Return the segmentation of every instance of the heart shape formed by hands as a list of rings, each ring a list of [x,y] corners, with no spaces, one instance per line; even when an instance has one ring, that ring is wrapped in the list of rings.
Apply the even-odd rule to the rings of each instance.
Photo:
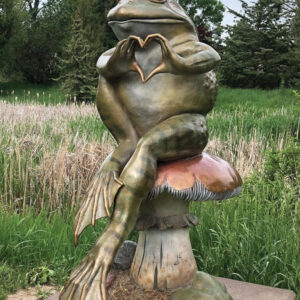
[[[162,36],[158,34],[152,34],[147,36],[145,40],[139,37],[134,36],[133,38],[138,46],[142,49],[146,49],[149,45],[149,44],[153,42],[157,42],[161,47],[162,55],[163,53],[163,47],[162,43],[166,42],[161,39]],[[151,70],[146,78],[144,72],[142,68],[138,62],[135,56],[135,61],[134,65],[135,71],[137,71],[139,74],[143,83],[145,83],[156,74],[162,71],[162,67],[164,64],[163,59],[155,66],[153,70]]]

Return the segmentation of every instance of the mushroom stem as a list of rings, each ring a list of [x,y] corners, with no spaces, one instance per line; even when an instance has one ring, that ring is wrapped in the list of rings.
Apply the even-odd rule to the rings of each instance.
[[[188,214],[189,210],[189,202],[178,198],[167,191],[166,190],[153,199],[144,201],[141,206],[140,211],[140,218],[138,229],[140,230],[138,244],[133,262],[131,268],[131,274],[137,284],[143,288],[165,290],[185,286],[189,284],[197,270],[196,262],[192,250],[189,234],[189,226],[194,226],[198,222],[197,218],[193,219],[191,215]]]
[[[140,232],[136,253],[131,268],[131,274],[137,284],[146,289],[156,289],[163,290],[181,287],[188,285],[197,271],[197,265],[192,250],[189,234],[189,228],[180,228],[178,229],[169,229],[165,230],[151,229]]]

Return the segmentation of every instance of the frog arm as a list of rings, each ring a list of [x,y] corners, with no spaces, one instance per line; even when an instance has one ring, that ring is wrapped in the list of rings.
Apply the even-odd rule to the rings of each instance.
[[[145,81],[146,82],[156,74],[161,73],[169,73],[177,75],[202,74],[207,72],[213,69],[220,61],[220,57],[218,53],[211,47],[205,44],[191,40],[180,44],[173,47],[169,41],[165,37],[160,34],[152,34],[148,35],[145,41],[145,47],[153,40],[160,44],[162,52],[162,60],[160,64],[149,74]]]
[[[107,63],[111,57],[115,50],[115,48],[111,48],[113,49],[110,49],[103,53],[99,58],[96,65],[99,71],[103,70],[106,67]]]
[[[98,60],[97,65],[100,74],[106,78],[111,79],[119,77],[124,75],[129,72],[138,72],[143,82],[144,79],[143,73],[141,68],[137,62],[135,56],[135,49],[138,44],[142,47],[142,39],[136,36],[132,35],[127,38],[121,41],[113,48],[103,53]]]
[[[121,75],[120,69],[118,68],[114,68],[114,70],[108,66],[108,63],[115,51],[116,47],[111,49],[110,49],[103,53],[99,58],[96,65],[97,67],[97,69],[100,75],[109,79],[112,79]]]
[[[121,106],[116,93],[111,82],[100,75],[96,101],[97,107],[103,121],[116,140],[118,144],[116,148],[106,159],[88,187],[86,195],[81,204],[74,221],[74,230],[75,246],[78,242],[78,239],[84,229],[90,224],[94,226],[96,220],[103,217],[110,217],[110,208],[114,201],[116,195],[123,184],[118,177],[123,168],[134,152],[138,141],[138,136],[124,108]]]
[[[186,69],[189,73],[193,73],[200,74],[210,71],[218,65],[221,59],[218,53],[210,46],[201,42],[197,42],[189,45],[185,44],[183,47],[191,47],[190,50],[183,50],[182,45],[177,53],[180,57],[183,57],[185,61]],[[176,51],[176,47],[174,50]]]

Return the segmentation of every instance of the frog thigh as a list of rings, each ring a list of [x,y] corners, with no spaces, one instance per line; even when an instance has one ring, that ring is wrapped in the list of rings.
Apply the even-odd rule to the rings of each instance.
[[[194,153],[201,153],[208,141],[208,134],[205,117],[200,114],[190,113],[186,113],[175,116],[169,118],[157,125],[146,133],[139,142],[139,147],[148,148],[155,157],[159,160],[173,160],[181,157],[188,156]]]
[[[169,161],[191,156],[201,153],[207,144],[208,136],[205,117],[200,114],[191,114],[187,113],[171,117],[157,125],[146,133],[140,140],[134,153],[121,174],[120,178],[124,185],[132,189],[138,194],[142,192],[147,194],[153,186],[155,178],[157,161]]]

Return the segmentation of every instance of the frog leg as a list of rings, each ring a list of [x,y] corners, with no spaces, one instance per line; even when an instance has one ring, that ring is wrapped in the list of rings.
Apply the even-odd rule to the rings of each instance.
[[[117,197],[115,207],[113,218],[114,223],[118,218],[121,222],[125,222],[132,229],[135,224],[139,209],[142,200],[146,198],[148,194],[154,185],[156,176],[157,162],[174,160],[190,156],[201,153],[207,144],[208,136],[205,117],[199,114],[183,114],[171,117],[157,125],[146,133],[139,141],[136,150],[120,175],[120,179],[124,186]],[[122,193],[126,190],[126,197],[122,197]],[[124,219],[127,213],[128,217]]]
[[[117,195],[115,201],[115,208],[112,219],[90,253],[72,273],[69,280],[61,294],[60,300],[107,300],[107,297],[105,285],[107,273],[120,246],[135,225],[138,215],[141,202],[146,198],[149,192],[154,185],[156,176],[157,162],[163,160],[172,160],[201,153],[207,143],[208,135],[206,126],[205,117],[199,114],[182,114],[168,119],[159,124],[145,134],[140,140],[133,155],[126,165],[119,178],[124,184]]]
[[[111,82],[111,81],[100,75],[96,101],[98,110],[101,116],[103,122],[117,141],[118,145],[111,155],[104,161],[100,169],[98,170],[88,188],[84,199],[81,204],[74,221],[74,239],[75,245],[77,245],[79,237],[84,229],[90,224],[94,226],[96,220],[103,217],[110,217],[110,208],[113,203],[115,196],[122,185],[118,178],[122,170],[134,152],[138,141],[138,136],[129,118],[127,113],[122,106]]]

